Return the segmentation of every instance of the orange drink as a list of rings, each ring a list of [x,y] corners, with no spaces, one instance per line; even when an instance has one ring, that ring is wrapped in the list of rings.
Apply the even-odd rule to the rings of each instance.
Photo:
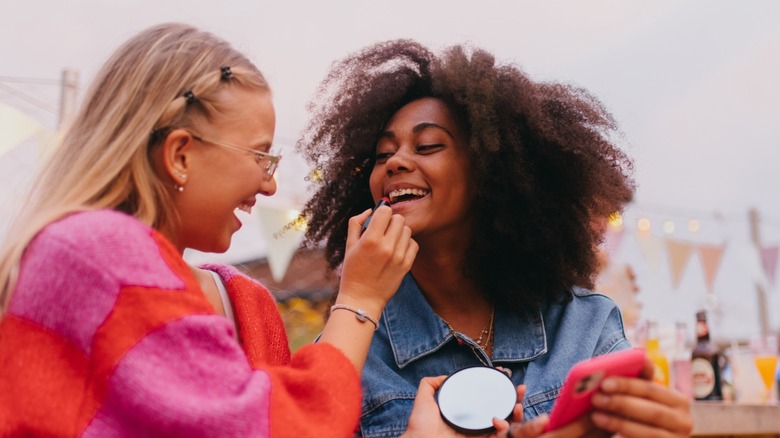
[[[777,356],[756,356],[754,359],[762,379],[767,390],[771,389],[775,377],[775,373],[777,368],[778,358]]]
[[[771,388],[772,388],[778,361],[778,338],[774,335],[763,335],[752,338],[750,343],[755,363],[765,386],[764,402],[771,402]]]

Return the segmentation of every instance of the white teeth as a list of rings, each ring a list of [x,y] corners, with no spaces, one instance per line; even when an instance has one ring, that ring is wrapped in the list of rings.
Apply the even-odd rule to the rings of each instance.
[[[389,196],[392,202],[394,202],[400,197],[406,195],[412,195],[420,197],[427,195],[430,191],[428,190],[412,188],[407,188],[403,189],[394,190],[389,193]]]
[[[247,204],[241,204],[235,209],[241,211],[248,214],[251,214],[252,206],[251,206]]]

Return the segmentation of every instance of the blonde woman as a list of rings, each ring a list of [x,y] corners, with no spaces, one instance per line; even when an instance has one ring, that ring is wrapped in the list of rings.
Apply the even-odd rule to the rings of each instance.
[[[360,414],[360,374],[375,328],[374,322],[410,267],[418,248],[402,218],[386,208],[379,209],[362,238],[359,230],[370,211],[355,216],[349,224],[349,241],[337,305],[319,344],[304,347],[291,358],[280,317],[267,289],[227,266],[190,267],[181,258],[185,247],[220,253],[228,248],[232,234],[242,226],[234,211],[251,211],[257,195],[270,196],[277,190],[273,175],[280,158],[271,149],[276,121],[268,83],[254,65],[220,38],[186,25],[166,24],[145,30],[121,46],[100,71],[72,125],[36,181],[32,195],[2,249],[0,272],[3,312],[0,324],[0,436],[351,436]]]

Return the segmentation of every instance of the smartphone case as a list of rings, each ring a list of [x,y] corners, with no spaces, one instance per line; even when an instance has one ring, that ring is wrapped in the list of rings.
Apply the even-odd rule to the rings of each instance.
[[[643,369],[646,355],[643,349],[635,348],[592,358],[575,364],[569,372],[565,381],[561,392],[551,411],[550,418],[546,431],[551,431],[567,425],[593,409],[591,399],[604,378],[612,376],[637,377]]]

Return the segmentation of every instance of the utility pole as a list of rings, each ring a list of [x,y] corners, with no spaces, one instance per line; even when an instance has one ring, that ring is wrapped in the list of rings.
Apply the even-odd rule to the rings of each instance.
[[[758,311],[760,331],[762,336],[768,335],[770,330],[769,327],[769,322],[767,301],[765,287],[758,281],[756,285]],[[759,221],[759,214],[756,208],[751,208],[749,211],[750,226],[751,232],[751,238],[757,250],[761,250],[761,243]]]
[[[58,129],[62,129],[69,121],[76,109],[79,76],[78,72],[72,69],[64,69],[61,78],[61,90],[59,114]]]

